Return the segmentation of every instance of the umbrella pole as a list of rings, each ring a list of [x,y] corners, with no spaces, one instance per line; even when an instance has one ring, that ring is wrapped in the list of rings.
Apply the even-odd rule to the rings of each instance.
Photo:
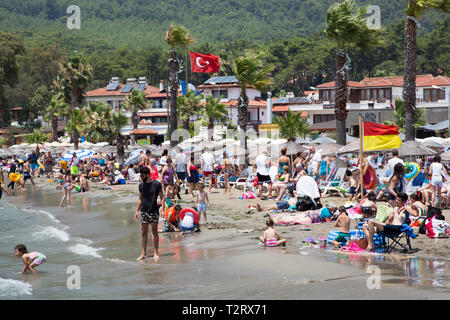
[[[362,168],[363,162],[363,128],[362,119],[360,115],[359,120],[359,127],[360,145],[360,185],[361,199],[362,202],[363,198],[363,194],[364,196],[363,189],[363,166]]]

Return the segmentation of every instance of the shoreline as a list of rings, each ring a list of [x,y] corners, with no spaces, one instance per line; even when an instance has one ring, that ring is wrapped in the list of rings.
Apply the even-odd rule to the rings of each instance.
[[[203,216],[200,222],[202,230],[217,230],[230,229],[237,233],[249,235],[252,240],[257,240],[266,228],[264,215],[268,213],[275,218],[277,214],[270,211],[259,212],[253,211],[248,215],[249,206],[258,203],[265,205],[276,203],[275,199],[262,201],[258,199],[244,200],[238,198],[244,192],[233,188],[231,195],[224,195],[222,190],[211,189],[213,193],[209,194],[211,205],[207,212],[208,223],[204,225]],[[137,202],[138,192],[138,183],[108,186],[91,183],[91,191],[84,193],[72,192],[72,197],[76,198],[78,194],[92,198],[99,197],[118,197],[113,201],[133,209]],[[411,256],[423,258],[444,259],[450,259],[450,243],[449,238],[437,239],[432,239],[421,233],[417,238],[411,240],[412,249],[419,249],[412,254],[400,254],[406,257]],[[313,238],[317,241],[319,237],[327,237],[330,230],[335,230],[334,222],[309,225],[310,231],[300,231],[301,225],[289,226],[276,226],[275,229],[288,241],[287,245],[300,242],[307,238]],[[324,207],[328,204],[343,205],[347,202],[347,198],[324,196],[321,200]],[[182,200],[178,201],[182,207],[195,206],[195,200],[182,189],[180,193]],[[57,186],[42,178],[35,179],[39,188],[52,188]],[[450,221],[450,209],[443,210],[446,221]],[[350,228],[355,229],[356,223],[352,219]],[[387,204],[381,201],[377,204]],[[133,210],[130,215],[134,214]],[[63,194],[55,190],[59,194]]]

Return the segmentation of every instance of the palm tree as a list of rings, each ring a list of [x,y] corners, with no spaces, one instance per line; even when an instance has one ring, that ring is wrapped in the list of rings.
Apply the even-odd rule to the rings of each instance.
[[[280,116],[274,117],[274,123],[278,125],[280,133],[281,138],[289,140],[295,140],[297,137],[302,136],[309,132],[309,126],[305,118],[301,116],[301,113],[295,113],[289,110],[287,114]]]
[[[189,45],[195,42],[187,29],[181,25],[171,24],[166,34],[165,41],[171,46],[169,61],[168,59],[170,73],[169,74],[170,89],[169,112],[170,120],[168,133],[171,145],[171,146],[175,146],[178,142],[177,138],[172,140],[172,133],[178,128],[177,105],[178,83],[178,73],[180,73],[179,67],[179,62],[177,58],[177,48],[182,48],[186,49]]]
[[[202,96],[191,90],[187,90],[185,95],[177,98],[177,108],[178,118],[182,123],[182,128],[189,131],[190,119],[191,117],[200,113],[202,108],[201,102]]]
[[[93,68],[91,65],[82,63],[81,58],[78,54],[75,54],[69,58],[67,62],[59,64],[59,67],[57,79],[54,81],[54,85],[58,91],[63,92],[66,102],[71,104],[70,111],[72,112],[77,109],[84,102],[85,91],[93,78]],[[72,139],[77,147],[78,145],[79,131],[75,130],[72,132],[77,136],[72,136]],[[78,116],[81,113],[77,113]]]
[[[26,139],[27,143],[32,144],[37,144],[37,145],[45,143],[48,139],[47,135],[43,132],[41,130],[35,129],[32,133],[26,136]]]
[[[405,141],[415,140],[415,130],[414,123],[416,108],[416,66],[417,38],[418,18],[426,11],[433,8],[448,13],[450,12],[450,0],[405,0],[406,8],[405,37],[404,79],[403,89],[403,93],[405,112]]]
[[[57,129],[58,123],[58,117],[63,116],[68,116],[69,106],[65,101],[62,93],[57,93],[52,96],[50,103],[46,109],[44,117],[44,121],[51,122],[53,141],[57,141],[58,137],[58,133]]]
[[[328,38],[336,43],[337,47],[336,64],[335,89],[336,138],[336,144],[346,145],[346,129],[348,88],[347,88],[349,64],[348,55],[348,50],[351,45],[355,45],[362,49],[368,49],[380,43],[378,36],[378,30],[370,29],[367,25],[365,14],[368,8],[359,9],[356,7],[353,0],[345,0],[344,2],[335,4],[330,7],[327,12],[325,33]]]
[[[111,107],[107,104],[103,102],[90,102],[90,109],[87,110],[89,120],[86,126],[86,137],[88,141],[95,143],[106,140],[108,130],[112,117],[113,113]]]
[[[238,57],[233,64],[234,73],[238,81],[240,88],[240,97],[238,103],[238,122],[241,132],[241,148],[247,151],[247,137],[246,135],[248,119],[248,110],[249,100],[247,94],[246,95],[248,85],[259,91],[266,91],[271,82],[271,78],[268,76],[273,69],[273,66],[263,64],[262,55],[249,52],[246,55]],[[246,164],[248,164],[248,158],[246,155]]]
[[[79,141],[80,134],[84,133],[87,127],[89,118],[88,113],[86,109],[78,109],[78,108],[72,110],[69,115],[70,115],[70,119],[67,124],[66,126],[66,130],[72,135],[75,149],[78,149],[79,143],[78,139]]]
[[[146,100],[144,92],[133,89],[130,95],[128,95],[123,105],[125,110],[129,111],[132,115],[131,120],[133,126],[133,130],[137,130],[139,122],[138,112],[144,110],[148,108],[151,102]],[[134,141],[134,137],[133,135],[133,139]]]
[[[206,95],[206,103],[202,111],[202,115],[204,122],[206,122],[208,126],[208,139],[209,141],[213,140],[213,133],[214,125],[215,121],[222,122],[226,121],[228,118],[228,113],[227,106],[220,103],[220,98],[215,99],[212,95]]]
[[[120,111],[117,113],[112,114],[112,117],[110,122],[109,129],[110,136],[114,138],[117,142],[117,153],[119,157],[119,162],[123,162],[124,157],[125,153],[124,149],[125,145],[125,138],[122,134],[121,131],[124,126],[128,124],[128,118]]]

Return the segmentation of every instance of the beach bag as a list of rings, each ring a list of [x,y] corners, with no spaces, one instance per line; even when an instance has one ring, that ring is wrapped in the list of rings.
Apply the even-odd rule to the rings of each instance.
[[[256,175],[253,181],[253,186],[256,187],[259,185],[259,181],[257,176]]]
[[[320,198],[314,199],[316,201],[313,201],[310,197],[304,196],[298,196],[297,205],[297,210],[300,211],[304,211],[320,209],[322,208],[322,204],[320,202]]]
[[[450,236],[450,226],[446,221],[440,220],[434,217],[433,218],[429,218],[426,220],[425,227],[425,233],[428,237],[433,238],[446,238]]]

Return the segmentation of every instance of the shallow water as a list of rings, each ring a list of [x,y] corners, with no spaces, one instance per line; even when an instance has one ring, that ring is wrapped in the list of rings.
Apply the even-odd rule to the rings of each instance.
[[[234,229],[222,230],[204,230],[200,233],[182,236],[178,234],[160,234],[160,258],[157,263],[151,257],[143,262],[134,261],[140,253],[140,232],[138,223],[134,219],[136,200],[123,194],[112,197],[106,192],[102,194],[74,194],[72,208],[58,208],[61,195],[53,190],[40,189],[28,190],[22,195],[3,198],[0,202],[0,299],[224,299],[446,299],[450,298],[450,272],[448,268],[448,259],[429,260],[412,257],[347,255],[332,253],[323,249],[306,247],[300,242],[294,242],[286,248],[264,248],[257,245],[257,233],[237,233]],[[19,258],[13,256],[13,247],[19,243],[25,244],[29,250],[43,252],[47,257],[47,262],[37,268],[38,275],[20,274],[22,265]],[[79,290],[75,278],[78,269],[80,273]]]

